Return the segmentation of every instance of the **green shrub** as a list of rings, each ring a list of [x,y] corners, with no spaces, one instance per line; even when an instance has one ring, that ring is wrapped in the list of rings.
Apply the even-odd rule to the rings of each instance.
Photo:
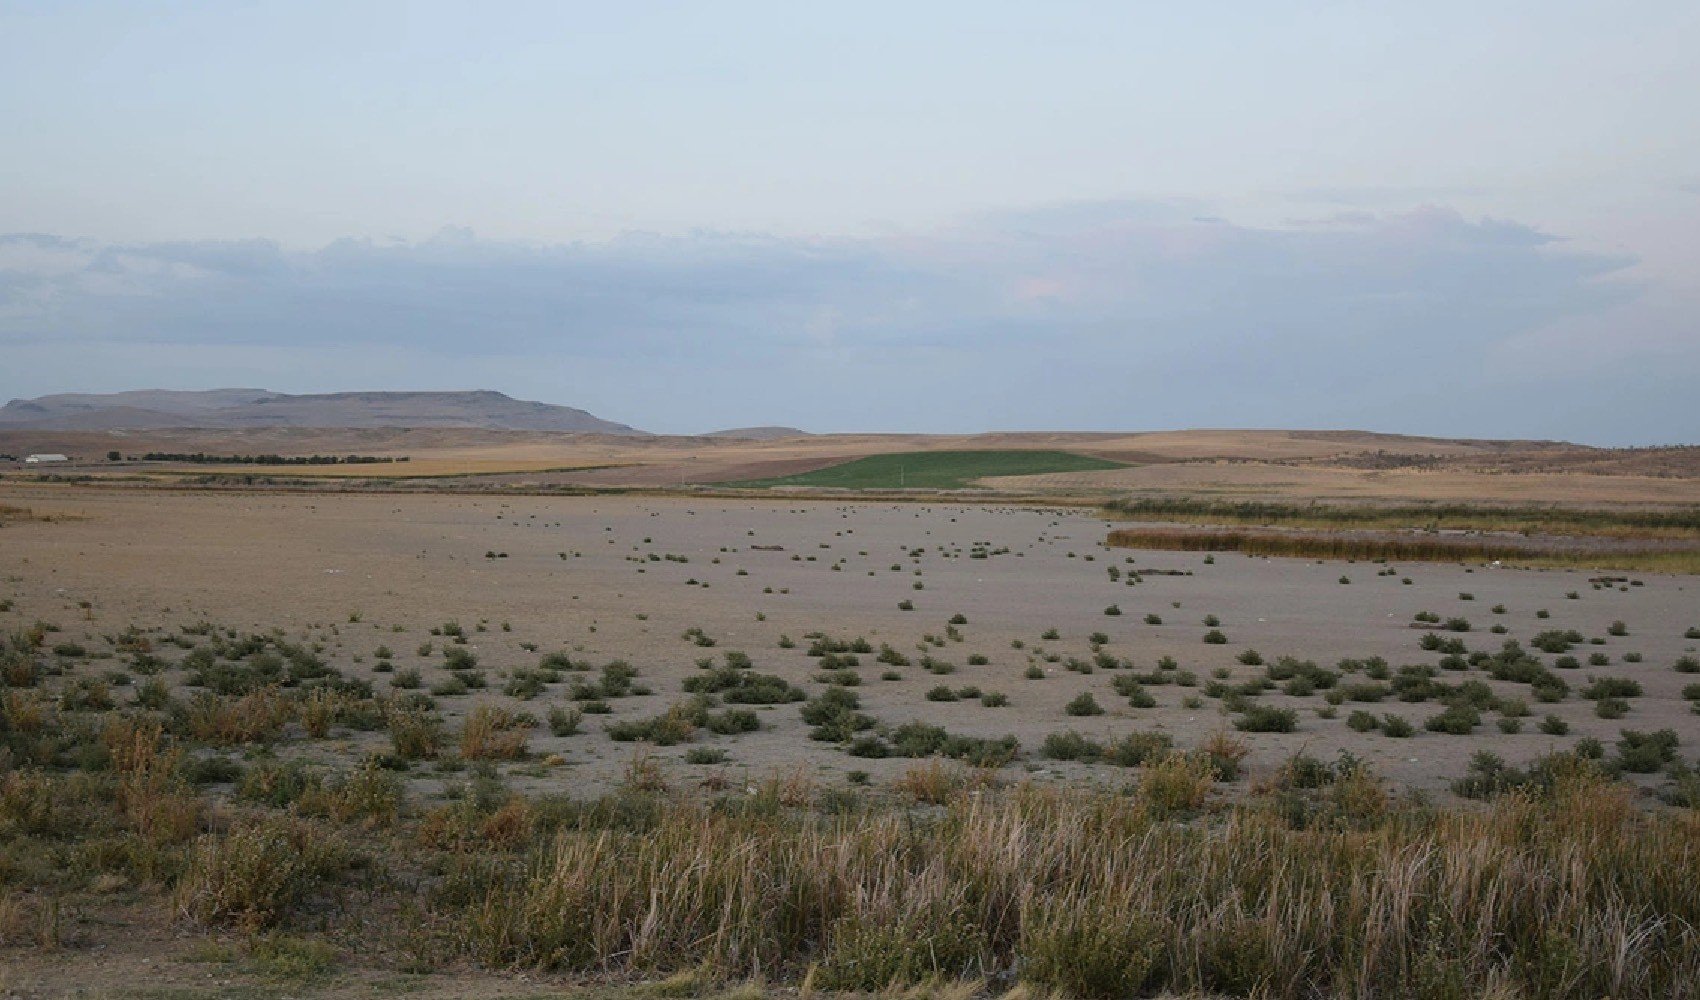
[[[1041,744],[1041,755],[1049,759],[1068,761],[1096,761],[1104,755],[1104,749],[1102,745],[1076,732],[1050,733]]]
[[[1294,732],[1297,727],[1297,715],[1293,709],[1281,709],[1270,706],[1251,705],[1234,722],[1235,728],[1249,732]]]
[[[552,706],[548,713],[547,720],[551,734],[557,737],[568,737],[578,733],[584,716],[583,709],[576,707]]]
[[[1380,730],[1383,735],[1392,738],[1406,738],[1414,735],[1414,727],[1405,717],[1390,713],[1383,716],[1380,725]]]
[[[1481,723],[1480,714],[1474,709],[1464,705],[1454,705],[1426,720],[1424,725],[1429,731],[1454,735],[1468,735]]]
[[[1069,702],[1065,707],[1065,713],[1071,716],[1094,716],[1104,714],[1104,710],[1097,702],[1090,692],[1082,692]]]

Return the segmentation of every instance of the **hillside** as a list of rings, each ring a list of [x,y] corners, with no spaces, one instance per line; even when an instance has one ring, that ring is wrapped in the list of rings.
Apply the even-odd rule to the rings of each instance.
[[[405,392],[356,392],[294,395],[259,389],[221,389],[202,391],[149,390],[106,394],[62,394],[9,402],[0,409],[0,428],[43,430],[117,430],[187,428],[191,429],[436,427],[632,435],[644,433],[624,424],[603,420],[581,409],[516,399],[495,391]]]
[[[707,433],[703,437],[726,439],[760,441],[781,440],[789,438],[806,437],[813,436],[808,432],[795,427],[781,426],[756,426],[726,429]]]

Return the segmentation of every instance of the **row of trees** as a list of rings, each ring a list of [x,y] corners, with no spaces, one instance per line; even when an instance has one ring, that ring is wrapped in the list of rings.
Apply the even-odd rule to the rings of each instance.
[[[274,454],[238,455],[214,455],[200,452],[185,453],[150,452],[141,457],[145,461],[174,462],[202,464],[229,464],[278,466],[301,465],[380,464],[408,461],[408,457],[348,455],[343,456],[331,455],[288,456]],[[120,452],[112,451],[107,456],[110,461],[120,460]]]

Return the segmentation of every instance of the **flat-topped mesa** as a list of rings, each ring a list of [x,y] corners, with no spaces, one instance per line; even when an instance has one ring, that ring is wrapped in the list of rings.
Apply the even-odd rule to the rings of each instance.
[[[517,399],[495,391],[364,391],[315,394],[285,394],[262,389],[220,389],[199,391],[145,390],[104,394],[60,394],[10,402],[0,409],[0,427],[67,430],[105,430],[181,428],[230,429],[269,427],[364,428],[383,427],[434,427],[636,435],[645,433],[625,424],[604,420],[582,409]]]

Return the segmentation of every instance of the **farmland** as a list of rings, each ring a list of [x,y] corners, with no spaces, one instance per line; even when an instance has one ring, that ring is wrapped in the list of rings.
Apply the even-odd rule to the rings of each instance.
[[[1013,477],[1121,468],[1122,463],[1075,453],[1050,450],[999,450],[953,451],[949,450],[874,455],[796,475],[721,484],[742,488],[807,487],[848,490],[880,490],[905,489],[956,490],[972,487],[979,479],[1000,476]]]

